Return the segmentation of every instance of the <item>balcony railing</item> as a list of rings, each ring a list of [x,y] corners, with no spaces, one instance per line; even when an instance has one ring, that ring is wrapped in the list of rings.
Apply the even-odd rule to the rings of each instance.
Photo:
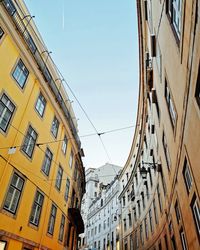
[[[12,0],[3,0],[1,2],[9,15],[12,19],[13,23],[15,24],[16,28],[24,41],[26,44],[44,78],[49,87],[54,95],[57,102],[62,110],[67,121],[71,129],[71,131],[80,150],[81,144],[81,143],[71,116],[66,104],[66,100],[62,96],[55,82],[55,80],[53,80],[52,76],[48,68],[41,55],[41,53],[38,49],[35,42],[31,35],[27,29],[27,23],[26,25],[18,12],[16,7]]]

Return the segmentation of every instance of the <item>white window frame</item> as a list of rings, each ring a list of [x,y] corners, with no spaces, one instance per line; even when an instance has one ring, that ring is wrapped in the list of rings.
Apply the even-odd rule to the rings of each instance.
[[[52,135],[56,138],[57,138],[57,136],[59,128],[59,123],[60,125],[59,121],[55,115],[54,118],[52,122],[51,131]]]
[[[21,59],[20,58],[12,74],[13,77],[19,86],[19,87],[23,89],[27,80],[28,76],[29,76],[29,72],[25,65]]]
[[[51,165],[53,157],[53,154],[49,148],[47,148],[45,154],[45,155],[42,166],[42,172],[47,176],[49,176]]]
[[[63,169],[60,165],[59,165],[57,173],[56,181],[55,185],[58,190],[60,191],[62,183]]]
[[[193,215],[195,222],[196,227],[198,235],[199,237],[200,235],[200,209],[199,204],[196,197],[195,198],[195,199],[192,204],[192,209]]]
[[[53,204],[52,203],[51,210],[49,220],[48,228],[48,232],[49,234],[53,235],[55,224],[57,211],[57,207]]]
[[[74,154],[72,150],[71,151],[69,158],[69,165],[71,169],[73,166],[73,162]]]
[[[42,208],[44,200],[44,196],[41,192],[37,191],[35,195],[35,196],[32,208],[29,222],[34,225],[37,226],[39,225],[40,218],[42,210]]]
[[[64,215],[62,213],[60,227],[59,234],[59,238],[58,238],[60,242],[62,242],[64,237],[65,222],[65,220],[66,220]]]
[[[30,158],[32,158],[33,153],[36,143],[38,135],[31,125],[29,125],[24,141],[22,147],[22,151]]]
[[[67,136],[65,135],[63,140],[62,147],[62,151],[66,156],[67,149],[68,139],[67,141]]]
[[[37,101],[35,107],[36,110],[38,114],[42,117],[43,117],[46,105],[46,100],[42,94],[43,93],[40,93],[37,99]]]
[[[6,132],[10,123],[10,122],[15,110],[15,106],[11,101],[8,96],[4,93],[3,93],[0,100],[0,108],[1,106],[0,115],[0,129],[4,132]]]
[[[10,183],[9,188],[7,192],[6,197],[5,199],[3,208],[9,212],[15,215],[18,208],[21,196],[22,190],[23,192],[24,183],[24,179],[16,173],[15,172],[12,176],[11,182]]]

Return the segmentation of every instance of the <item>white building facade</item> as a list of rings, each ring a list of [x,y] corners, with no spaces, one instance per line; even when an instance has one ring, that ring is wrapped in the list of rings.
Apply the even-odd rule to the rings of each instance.
[[[84,234],[80,235],[80,240],[79,249],[88,249],[88,244],[87,239],[88,241],[87,235],[88,227],[87,229],[88,221],[88,217],[89,209],[92,203],[98,199],[102,194],[102,187],[104,187],[111,183],[115,178],[117,174],[121,171],[121,167],[107,163],[106,164],[98,168],[91,168],[87,169],[85,174],[86,176],[86,192],[84,195],[82,202],[82,210],[81,214],[84,222],[85,227],[85,231]]]
[[[90,206],[87,219],[86,231],[87,247],[90,249],[107,250],[105,249],[115,250],[120,249],[119,246],[119,203],[118,199],[119,191],[119,183],[117,175],[116,178],[109,184],[101,186],[101,192],[99,196]]]

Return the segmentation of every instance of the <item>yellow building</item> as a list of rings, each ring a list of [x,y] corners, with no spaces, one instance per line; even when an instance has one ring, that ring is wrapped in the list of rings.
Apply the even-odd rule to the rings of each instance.
[[[137,124],[130,154],[119,178],[121,183],[121,192],[119,197],[121,202],[120,242],[122,250],[135,249],[195,250],[200,249],[200,176],[199,164],[200,158],[200,28],[200,0],[137,0],[138,25],[139,37],[140,83]]]
[[[77,132],[76,120],[68,97],[62,84],[63,80],[50,57],[50,54],[45,46],[23,1],[4,0],[0,2],[0,250],[43,249],[76,249],[78,235],[83,232],[84,227],[80,212],[81,199],[85,190],[85,176],[82,161],[83,152]]]

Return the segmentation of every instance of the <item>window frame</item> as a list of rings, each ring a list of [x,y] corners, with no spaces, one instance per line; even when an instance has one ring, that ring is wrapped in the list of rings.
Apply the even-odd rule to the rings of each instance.
[[[70,180],[68,177],[66,181],[65,192],[64,197],[66,201],[68,201],[70,190],[70,183],[71,185]]]
[[[73,166],[74,156],[73,150],[71,150],[69,158],[69,166],[72,170]]]
[[[162,143],[164,151],[164,153],[165,157],[168,170],[170,171],[171,167],[171,159],[169,150],[166,137],[165,134],[164,130],[163,132],[162,137]]]
[[[11,179],[10,180],[9,186],[5,195],[5,196],[3,204],[3,209],[10,213],[14,215],[16,215],[17,211],[19,207],[19,205],[21,198],[25,182],[25,179],[20,176],[22,175],[20,175],[16,172],[15,171],[12,175]],[[14,212],[13,210],[12,212],[11,209],[5,207],[6,199],[7,201],[9,193],[10,188],[13,188],[14,190],[12,194],[11,193],[12,199],[11,198],[10,202],[13,202],[15,194],[13,196],[13,193],[17,193],[15,191],[16,189],[19,193],[19,197],[18,195],[17,202],[15,208]],[[15,175],[22,180],[22,184],[21,189],[18,188],[12,184],[14,178],[14,174]],[[11,207],[11,203],[9,203],[9,207]]]
[[[33,128],[31,124],[30,123],[26,132],[26,134],[24,138],[23,143],[21,147],[21,151],[30,159],[32,159],[36,144],[38,136],[38,134],[34,128]],[[34,140],[33,147],[31,150],[31,154],[30,155],[27,151],[26,153],[28,147],[29,149],[30,147],[31,143],[32,145],[32,140],[33,142]],[[25,144],[27,139],[27,137],[29,141],[28,142],[28,146],[26,146],[26,149],[24,148],[26,144]],[[36,136],[35,140],[32,135],[31,136],[32,132],[36,133],[35,134],[35,138]],[[29,129],[33,129],[32,130],[30,134]],[[31,138],[31,142],[30,140]]]
[[[63,213],[61,217],[60,227],[58,239],[60,242],[63,242],[64,238],[65,224],[66,219]]]
[[[10,117],[9,118],[7,122],[6,126],[3,130],[0,123],[0,130],[5,133],[6,133],[10,124],[10,122],[12,119],[16,109],[16,105],[13,102],[8,96],[7,94],[3,92],[1,95],[0,101],[0,105],[2,105],[3,109],[4,116],[9,112]],[[6,105],[3,101],[3,97],[4,98],[8,99],[6,101]],[[8,105],[11,105],[13,110],[9,109]],[[3,120],[4,118],[2,117],[1,119]],[[1,117],[2,115],[2,114],[0,115]]]
[[[51,208],[51,209],[49,217],[48,226],[47,233],[51,235],[53,235],[55,227],[56,218],[57,212],[57,208],[55,204],[53,202]],[[53,227],[51,232],[50,230],[50,226],[51,220],[53,217]],[[55,214],[53,214],[53,209],[55,209]]]
[[[190,204],[191,208],[193,217],[195,225],[197,236],[198,234],[198,238],[200,241],[200,209],[199,200],[198,202],[197,198],[195,193],[192,199],[191,206]],[[193,208],[194,207],[195,204],[195,212]],[[198,218],[197,216],[198,213]]]
[[[22,89],[24,89],[26,83],[29,76],[29,71],[23,62],[21,58],[20,58],[17,62],[12,72],[12,76],[13,78],[16,82],[18,86]],[[25,77],[23,81],[23,83],[19,83],[21,82],[19,81],[22,74],[23,74],[24,78]],[[16,76],[17,70],[20,70],[18,77],[17,74]],[[26,74],[23,72],[27,71]]]
[[[58,191],[62,190],[61,189],[62,181],[63,173],[63,169],[61,165],[59,164],[56,177],[55,186]],[[60,171],[61,169],[61,174],[59,174],[59,169]],[[58,174],[59,176],[60,177],[61,175],[61,178],[59,178],[58,179]],[[58,182],[59,179],[59,184]]]
[[[45,153],[45,154],[42,165],[41,170],[48,178],[50,172],[51,166],[53,159],[53,154],[49,148],[47,146]],[[47,157],[49,161],[50,162],[47,170],[48,170],[47,173],[45,169],[47,168],[46,165],[47,161]],[[47,150],[51,155],[51,159],[49,156],[48,154],[47,156]]]
[[[59,129],[60,122],[59,121],[56,116],[54,116],[51,127],[51,133],[55,139],[56,138],[57,138],[58,133]],[[56,131],[53,129],[55,129],[54,124],[55,121],[56,123]]]
[[[64,155],[66,155],[68,142],[67,136],[65,135],[63,140],[62,147],[62,151]]]
[[[198,67],[198,72],[196,84],[195,94],[195,98],[199,108],[200,108],[200,61]]]
[[[45,117],[44,116],[44,114],[47,102],[45,98],[41,92],[40,92],[37,98],[35,105],[35,109],[37,113],[38,113],[41,118]],[[41,104],[43,104],[43,108],[42,113],[40,111]],[[40,105],[39,108],[37,107],[38,103],[38,101],[40,101]],[[42,101],[40,97],[42,97],[43,100]]]
[[[5,33],[1,26],[0,27],[0,41],[2,39],[5,34]]]
[[[185,157],[183,169],[182,175],[183,174],[185,185],[188,195],[189,194],[192,188],[193,184],[193,178],[191,173],[190,166],[189,166],[187,158]]]
[[[29,221],[30,224],[35,226],[38,227],[39,227],[40,220],[42,211],[42,209],[44,202],[44,197],[43,193],[38,190],[37,190],[35,194],[34,200],[33,202],[31,211]],[[38,208],[39,206],[39,213],[38,222],[36,223],[35,224],[32,220],[31,222],[31,218],[33,213],[34,207],[35,203]],[[38,200],[36,201],[37,196],[38,194],[41,195],[42,199],[41,205]],[[36,220],[35,217],[34,220]]]

